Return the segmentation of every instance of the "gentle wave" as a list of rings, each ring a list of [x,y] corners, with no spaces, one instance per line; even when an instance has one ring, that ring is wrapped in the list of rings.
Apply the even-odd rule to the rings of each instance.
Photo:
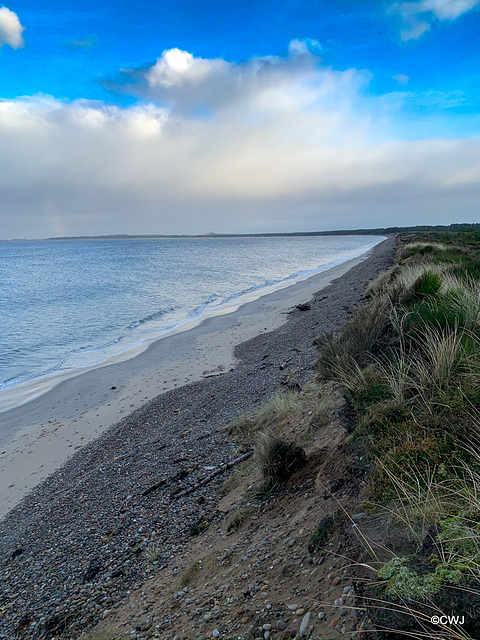
[[[253,240],[243,243],[240,251],[237,241],[213,241],[211,250],[216,252],[219,246],[232,245],[231,250],[237,255],[247,252],[244,265],[251,273],[247,276],[243,276],[230,265],[228,256],[225,265],[213,271],[215,277],[209,276],[208,269],[209,262],[199,254],[198,260],[206,260],[199,265],[206,270],[207,279],[203,279],[203,273],[199,268],[190,268],[190,255],[184,255],[183,262],[189,268],[182,273],[177,274],[178,263],[172,262],[170,267],[180,280],[174,282],[170,289],[163,297],[174,304],[164,306],[123,325],[119,324],[118,319],[125,314],[125,309],[130,310],[131,287],[141,286],[143,282],[142,277],[145,266],[142,255],[145,249],[154,246],[143,243],[135,245],[138,249],[138,280],[128,280],[123,284],[126,298],[120,298],[122,290],[115,299],[116,307],[103,306],[103,323],[97,332],[100,337],[104,333],[107,340],[95,342],[87,340],[76,348],[63,353],[59,351],[61,344],[56,342],[52,333],[51,344],[59,347],[44,358],[45,367],[37,366],[36,372],[26,364],[22,365],[24,371],[15,375],[5,376],[4,381],[0,383],[0,390],[44,377],[102,364],[110,358],[122,355],[168,333],[192,322],[201,321],[204,316],[219,311],[228,312],[237,302],[242,305],[242,297],[252,299],[252,294],[264,295],[272,288],[282,284],[287,286],[298,280],[326,270],[361,255],[381,241],[381,238],[357,238],[353,241],[347,237],[339,239],[320,239],[286,240],[284,245],[282,240],[257,241]],[[15,326],[12,325],[12,343],[9,353],[13,356],[18,353],[25,359],[26,355],[34,353],[49,343],[38,339],[36,344],[23,347],[15,345]],[[300,260],[312,263],[312,256],[314,251],[320,255],[324,244],[327,250],[323,249],[327,262],[307,269],[298,269]],[[157,291],[154,277],[163,266],[159,261],[152,266],[149,280],[145,280],[150,288],[147,292]],[[256,283],[249,286],[240,287],[231,294],[227,289],[245,281],[252,280],[252,276],[258,278]],[[208,292],[208,281],[214,286],[217,280],[221,283],[224,290],[213,293]],[[195,302],[193,293],[197,294],[197,282],[199,294],[203,291],[203,301],[189,307],[189,303]],[[188,242],[174,245],[175,253],[171,255],[176,258],[181,247],[187,248]],[[280,273],[283,269],[283,277],[262,277],[267,271]],[[81,247],[77,241],[68,250],[81,249],[84,260],[83,252],[91,246]],[[90,325],[87,308],[81,308],[87,326]],[[181,288],[188,278],[194,286],[187,290]],[[52,254],[61,245],[45,245]],[[280,250],[284,247],[291,250],[288,260]],[[296,267],[288,275],[284,275],[286,265]],[[192,244],[196,250],[205,246],[205,242]],[[311,255],[309,259],[303,250],[308,244]],[[116,245],[109,242],[104,248],[109,251]],[[92,245],[97,253],[99,244],[96,242]],[[118,318],[108,312],[116,313],[115,308],[119,314]],[[52,366],[48,366],[57,357],[57,362]],[[131,241],[127,241],[129,251],[132,246]],[[260,250],[252,251],[257,243]],[[292,264],[292,255],[298,264]],[[122,274],[121,270],[116,269],[116,274]],[[39,244],[31,245],[38,250]],[[342,257],[334,259],[335,253]],[[99,318],[94,319],[99,326]],[[89,276],[94,283],[96,278]],[[15,244],[8,247],[15,249]],[[92,289],[94,296],[97,289]],[[157,247],[165,247],[159,243]],[[160,280],[163,288],[164,280]],[[30,299],[24,295],[22,299]],[[72,329],[76,329],[76,325],[72,325]],[[78,337],[77,343],[83,338]],[[69,299],[64,294],[63,299]],[[104,298],[99,298],[101,304]],[[101,297],[102,291],[97,294]]]
[[[129,324],[126,328],[126,330],[132,330],[138,327],[151,321],[159,319],[163,317],[167,314],[175,311],[175,307],[171,307],[167,309],[162,309],[156,312],[154,312],[144,317]]]

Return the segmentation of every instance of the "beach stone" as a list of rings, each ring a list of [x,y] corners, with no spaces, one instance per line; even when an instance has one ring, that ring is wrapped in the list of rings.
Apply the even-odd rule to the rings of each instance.
[[[323,612],[319,612],[318,614],[318,618],[321,620],[322,620],[325,618],[326,614]]]
[[[249,618],[245,616],[246,617],[241,618],[240,622],[242,623],[240,624],[247,624],[249,620]]]
[[[276,624],[277,629],[281,631],[285,630],[286,629],[288,625],[282,620],[278,620]]]
[[[295,615],[299,616],[304,614],[305,613],[305,609],[304,608],[300,608],[295,611]]]
[[[264,631],[268,631],[271,630],[272,626],[271,624],[266,623],[265,625],[264,623],[262,628]]]
[[[300,630],[299,633],[302,638],[306,634],[310,620],[311,616],[310,612],[307,612],[303,618],[300,626]]]
[[[208,612],[204,614],[203,619],[208,622],[209,621],[212,619],[213,615],[209,612]]]
[[[269,630],[268,630],[264,632],[264,638],[265,640],[269,640],[270,636],[271,635]]]
[[[337,576],[333,579],[332,584],[336,586],[337,585],[341,583],[341,578]]]
[[[298,608],[298,604],[290,604],[292,605],[288,605],[288,609],[292,611],[296,611]]]
[[[336,618],[338,617],[331,619],[330,625],[332,629],[336,627],[340,622],[340,618]]]
[[[360,512],[351,516],[352,520],[355,521],[359,521],[364,519],[365,518],[365,514],[364,512]]]
[[[212,634],[213,638],[218,638],[220,637],[220,633],[218,629],[214,629],[213,633]]]

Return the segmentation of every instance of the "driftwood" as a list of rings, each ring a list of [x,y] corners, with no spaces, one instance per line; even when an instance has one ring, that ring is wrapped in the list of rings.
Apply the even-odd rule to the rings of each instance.
[[[171,499],[174,500],[194,492],[194,491],[210,482],[216,476],[239,463],[248,458],[252,455],[253,451],[250,450],[241,456],[235,459],[221,465],[216,469],[209,474],[207,476],[190,487],[186,489],[173,494],[172,493]]]
[[[163,478],[143,491],[141,495],[144,496],[148,495],[148,494],[166,484],[167,480]]]

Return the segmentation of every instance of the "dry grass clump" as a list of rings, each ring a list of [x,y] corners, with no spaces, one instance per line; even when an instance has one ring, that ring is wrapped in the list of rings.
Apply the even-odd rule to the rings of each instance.
[[[228,533],[238,530],[248,519],[254,511],[253,507],[249,506],[242,506],[233,513],[228,520],[227,524],[226,529]]]
[[[303,413],[303,400],[297,391],[286,391],[273,394],[268,401],[250,415],[245,414],[241,414],[237,417],[228,425],[225,428],[231,436],[240,441],[252,441],[257,431],[263,429],[269,429],[279,426],[285,420],[291,420]]]
[[[152,562],[152,563],[157,561],[161,556],[161,550],[159,546],[155,544],[150,544],[147,548],[144,553],[144,556],[147,561]]]
[[[304,450],[295,444],[282,439],[270,430],[260,432],[257,438],[254,455],[254,459],[257,467],[263,479],[268,486],[275,486],[287,480],[296,471],[305,465],[306,461],[306,456]]]
[[[303,410],[303,405],[302,400],[298,393],[293,391],[286,391],[286,392],[274,394],[271,398],[254,413],[254,421],[257,429],[268,429],[278,425],[282,422],[287,419],[291,420],[297,415],[301,414]]]
[[[321,351],[317,366],[321,378],[343,382],[345,374],[367,364],[370,353],[378,351],[384,342],[388,343],[387,335],[390,325],[391,304],[386,296],[379,296],[372,299],[370,303],[360,308],[342,331],[325,335],[322,340],[317,340],[317,344]]]
[[[225,428],[229,435],[241,439],[251,434],[255,429],[255,423],[252,417],[251,417],[243,413],[238,416],[231,421]]]

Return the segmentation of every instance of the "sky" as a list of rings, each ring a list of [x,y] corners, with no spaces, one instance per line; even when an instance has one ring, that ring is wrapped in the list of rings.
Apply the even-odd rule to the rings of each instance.
[[[307,231],[480,221],[480,0],[228,0],[138,0],[134,3],[123,0],[10,0],[0,7],[0,239],[53,237],[63,235],[239,233]]]

